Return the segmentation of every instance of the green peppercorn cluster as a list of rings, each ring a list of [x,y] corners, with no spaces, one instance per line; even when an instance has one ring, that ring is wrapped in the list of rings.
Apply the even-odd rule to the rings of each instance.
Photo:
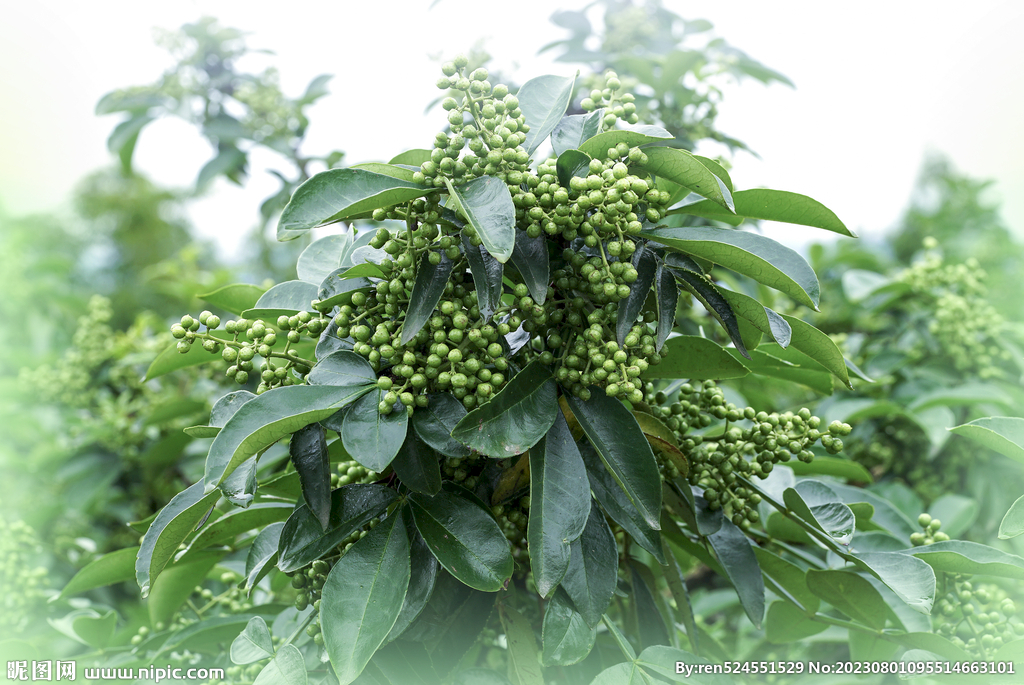
[[[502,531],[513,547],[513,555],[516,560],[525,560],[528,556],[526,534],[529,518],[529,512],[531,501],[529,494],[502,504],[498,504],[491,507],[491,512],[501,527]]]
[[[474,490],[478,484],[483,469],[489,461],[478,454],[471,454],[465,457],[446,457],[441,464],[441,469],[444,479],[458,483],[470,490]]]
[[[939,530],[942,522],[938,519],[933,519],[928,513],[923,513],[917,519],[918,525],[924,530],[920,532],[911,533],[910,540],[914,546],[924,546],[939,542],[947,541],[951,538],[947,534]]]
[[[980,659],[989,659],[1003,644],[1024,637],[1024,624],[1016,617],[1017,606],[1004,589],[992,583],[972,584],[967,575],[947,575],[945,581],[946,595],[935,603],[934,614],[937,633],[946,637],[955,645]]]
[[[602,122],[603,130],[611,129],[615,124],[617,120],[623,120],[630,124],[636,124],[640,120],[636,110],[635,98],[632,94],[627,92],[619,94],[622,85],[616,73],[609,70],[604,75],[604,88],[593,88],[588,96],[581,101],[581,108],[589,112],[604,108],[605,112]]]
[[[711,510],[723,509],[736,525],[746,528],[760,520],[756,507],[761,496],[745,486],[742,479],[767,477],[778,463],[785,463],[795,458],[808,463],[815,457],[810,447],[819,442],[829,454],[836,454],[844,449],[842,438],[852,430],[849,425],[835,421],[824,431],[818,429],[822,421],[805,407],[796,412],[769,413],[749,407],[740,408],[726,400],[722,390],[713,380],[697,385],[683,383],[673,398],[663,391],[647,394],[653,411],[677,435],[680,448],[689,463],[688,482],[701,487]],[[671,478],[679,470],[666,467],[666,460],[661,461],[663,477]],[[725,422],[703,434],[691,433],[691,429],[709,429],[716,420]]]
[[[370,470],[353,460],[348,460],[337,463],[336,472],[331,474],[331,488],[333,489],[354,483],[369,483],[377,480],[378,475],[375,471]]]
[[[34,565],[34,559],[41,551],[36,533],[22,520],[8,521],[0,516],[0,586],[7,589],[0,601],[0,627],[10,634],[23,628],[37,614],[45,599],[45,589],[48,572],[46,568]]]

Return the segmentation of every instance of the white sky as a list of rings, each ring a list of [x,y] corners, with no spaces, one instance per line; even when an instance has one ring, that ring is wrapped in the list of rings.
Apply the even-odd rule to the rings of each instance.
[[[797,90],[748,81],[728,89],[718,122],[721,130],[750,144],[762,159],[738,153],[732,175],[738,188],[768,186],[807,194],[826,204],[860,235],[877,234],[894,223],[904,208],[926,150],[947,153],[961,171],[996,181],[992,197],[1001,200],[1006,221],[1024,236],[1024,137],[1019,130],[1024,119],[1024,3],[1016,0],[961,2],[860,2],[855,5],[815,1],[690,3],[667,0],[665,4],[686,18],[706,18],[715,24],[715,33],[794,81]],[[428,1],[267,3],[220,0],[174,2],[36,0],[6,5],[0,29],[0,123],[0,203],[9,213],[62,210],[77,178],[109,161],[104,142],[117,117],[94,117],[93,107],[101,95],[117,87],[152,82],[169,64],[169,57],[152,42],[152,27],[175,28],[206,14],[250,33],[249,46],[277,52],[265,62],[279,67],[286,93],[296,95],[319,73],[335,73],[331,94],[312,109],[307,152],[346,151],[349,163],[388,156],[409,147],[427,147],[443,121],[423,116],[423,106],[436,95],[437,52],[448,58],[482,40],[502,68],[516,72],[519,81],[545,73],[571,73],[571,67],[536,57],[539,46],[565,35],[546,20],[556,6],[536,0],[501,3],[442,0],[430,11]],[[260,199],[277,188],[258,158],[246,191],[222,182],[191,211],[198,229],[230,248],[255,223]],[[137,149],[137,166],[159,182],[187,186],[212,151],[181,122],[165,122],[146,130]],[[831,235],[780,226],[769,233],[792,245]],[[572,0],[557,6],[577,9],[585,3]]]

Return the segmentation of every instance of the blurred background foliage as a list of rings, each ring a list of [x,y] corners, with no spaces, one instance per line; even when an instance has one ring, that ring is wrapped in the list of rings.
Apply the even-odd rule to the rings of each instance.
[[[311,154],[303,148],[308,106],[327,94],[328,76],[318,76],[298,98],[283,95],[276,72],[244,73],[236,65],[249,49],[241,32],[203,18],[159,39],[178,63],[152,83],[112,92],[97,105],[97,113],[119,115],[108,143],[116,162],[82,180],[70,215],[0,216],[0,316],[0,405],[6,437],[0,444],[0,587],[6,588],[0,630],[4,654],[71,654],[87,649],[47,622],[67,614],[68,601],[46,603],[78,569],[105,552],[137,544],[138,534],[125,523],[146,519],[202,472],[202,457],[180,429],[205,422],[212,400],[229,386],[202,366],[144,383],[146,368],[171,342],[167,326],[182,313],[204,307],[196,296],[235,281],[286,280],[305,241],[271,245],[265,230],[298,185],[318,170],[339,165],[344,153]],[[958,535],[992,544],[998,520],[1024,487],[1019,467],[951,436],[945,429],[982,415],[1021,415],[1023,248],[986,198],[987,183],[961,175],[939,154],[927,159],[903,220],[880,241],[838,242],[811,246],[810,258],[822,284],[822,311],[808,320],[834,337],[846,354],[874,383],[858,382],[853,392],[822,387],[820,375],[804,375],[797,385],[784,350],[763,351],[767,375],[725,383],[731,401],[779,411],[805,404],[827,421],[844,420],[855,426],[846,450],[871,473],[874,490],[898,503],[911,518],[936,506],[959,512]],[[684,20],[657,3],[603,0],[595,13],[557,11],[551,18],[568,36],[541,49],[587,73],[614,69],[644,112],[676,136],[671,144],[691,150],[701,141],[716,141],[737,152],[749,147],[715,127],[724,80],[748,78],[791,85],[785,77],[717,38],[706,20]],[[250,157],[257,147],[275,152],[280,186],[256,211],[239,263],[228,264],[197,237],[184,210],[218,176],[243,185],[251,172]],[[196,183],[187,189],[159,188],[132,167],[134,146],[147,125],[162,117],[181,117],[214,146],[214,158],[197,162]],[[732,654],[747,631],[734,595],[725,600],[720,580],[692,569],[697,621],[712,643]],[[116,611],[121,620],[111,643],[125,642],[147,621],[134,583],[122,583],[69,603],[74,610]],[[573,106],[597,84],[600,76],[583,79]],[[485,51],[470,56],[474,67],[490,61]],[[777,297],[776,308],[788,313],[795,308]],[[679,318],[703,322],[684,307]]]

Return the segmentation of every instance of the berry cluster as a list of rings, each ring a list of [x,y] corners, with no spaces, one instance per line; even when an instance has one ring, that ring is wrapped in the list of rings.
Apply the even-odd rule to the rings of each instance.
[[[935,604],[936,632],[946,637],[957,646],[980,659],[990,659],[995,651],[1004,644],[1024,637],[1024,623],[1014,618],[1017,612],[1016,605],[1003,589],[994,584],[972,584],[965,575],[951,575],[946,580],[947,594]]]
[[[22,519],[10,523],[0,516],[0,586],[10,589],[0,601],[0,627],[13,634],[24,627],[39,610],[46,595],[45,588],[48,572],[46,568],[32,565],[32,560],[41,552],[35,532]]]
[[[933,519],[928,513],[923,513],[917,518],[918,525],[922,527],[923,531],[912,533],[910,537],[911,543],[915,546],[922,546],[950,540],[949,535],[940,531],[941,523],[940,519]]]

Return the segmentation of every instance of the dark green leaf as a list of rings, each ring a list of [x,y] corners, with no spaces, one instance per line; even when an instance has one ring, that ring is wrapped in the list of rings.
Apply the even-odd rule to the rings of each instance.
[[[437,494],[441,488],[441,476],[439,456],[434,450],[419,438],[415,431],[408,431],[401,449],[391,464],[400,481],[412,491],[430,495]]]
[[[448,393],[433,393],[428,396],[428,404],[426,408],[417,408],[412,417],[412,426],[417,435],[432,448],[447,457],[460,458],[468,456],[471,452],[466,446],[455,440],[451,436],[453,430],[467,413],[463,404]]]
[[[492,257],[483,246],[473,246],[464,231],[461,238],[467,261],[471,271],[481,317],[485,322],[489,321],[495,310],[499,307],[502,290],[503,264]]]
[[[397,640],[381,648],[374,656],[372,662],[391,683],[402,683],[402,685],[434,685],[441,681],[435,671],[429,654],[423,643],[404,640]]]
[[[452,575],[470,587],[487,592],[494,592],[501,588],[512,574],[513,562],[508,542],[494,518],[459,486],[449,486],[433,497],[414,492],[409,496],[416,527],[439,563]]]
[[[1016,555],[1010,554],[979,543],[962,540],[951,540],[920,547],[916,547],[905,550],[900,553],[914,556],[926,562],[936,570],[950,573],[973,574],[1020,579],[1024,579],[1024,559]]]
[[[445,182],[451,196],[458,208],[475,230],[485,249],[499,262],[504,263],[511,257],[516,237],[515,222],[515,207],[508,189],[504,182],[494,176],[481,176],[457,188],[446,177]]]
[[[698,336],[677,336],[668,339],[661,353],[663,358],[659,364],[650,366],[641,377],[645,379],[717,379],[740,378],[750,373],[746,367],[715,342]]]
[[[253,685],[307,685],[308,679],[304,656],[294,644],[285,644],[278,651],[274,659],[264,667],[253,682]]]
[[[556,385],[550,370],[538,361],[534,361],[513,377],[508,382],[490,401],[464,416],[452,431],[451,436],[478,452],[494,458],[506,458],[525,452],[538,442],[550,429],[559,411],[556,395]]]
[[[734,212],[734,204],[732,194],[722,179],[715,175],[708,167],[686,150],[668,147],[654,147],[643,150],[649,159],[641,168],[659,177],[663,177],[685,187],[719,206],[726,212]]]
[[[780,595],[800,605],[808,612],[813,613],[817,611],[820,605],[819,598],[808,589],[806,579],[806,572],[794,564],[760,547],[754,547],[753,550],[763,573],[773,581],[779,590],[786,594]]]
[[[783,317],[790,326],[792,331],[791,348],[801,352],[809,357],[832,373],[848,387],[852,389],[846,361],[838,347],[830,337],[816,328],[795,317],[783,315]]]
[[[608,515],[639,545],[653,554],[659,561],[663,560],[660,538],[657,529],[652,529],[641,513],[631,502],[612,474],[603,463],[590,441],[583,441],[580,445],[580,452],[586,466],[591,488],[597,500]]]
[[[425,251],[420,259],[414,284],[407,307],[400,340],[402,345],[405,345],[416,336],[429,319],[443,294],[454,265],[443,251],[437,253],[440,257],[439,263],[435,265],[429,261],[430,251]]]
[[[589,626],[583,618],[575,609],[570,599],[563,590],[559,590],[547,604],[544,614],[541,639],[542,647],[541,663],[546,666],[575,664],[587,656],[593,647],[596,637],[596,629]]]
[[[855,516],[850,509],[829,486],[821,482],[812,480],[802,480],[793,488],[788,488],[784,491],[783,498],[786,505],[795,514],[811,525],[825,533],[839,545],[848,546],[855,529]]]
[[[271,634],[264,618],[259,615],[251,618],[244,629],[232,643],[230,649],[230,658],[233,664],[245,665],[268,658],[273,656],[275,651]]]
[[[693,651],[699,653],[699,637],[693,610],[683,573],[675,556],[669,547],[667,538],[663,537],[662,539],[667,568],[662,569],[668,587],[676,604],[676,614],[681,618],[685,633],[689,639]],[[663,517],[668,516],[667,512],[663,512]],[[663,528],[667,527],[663,521]]]
[[[386,638],[397,620],[406,596],[410,579],[410,547],[405,526],[400,515],[392,515],[380,523],[349,549],[333,567],[322,590],[321,619],[325,647],[336,675],[342,685],[351,684]]]
[[[384,391],[371,387],[371,391],[360,398],[345,412],[342,422],[340,434],[345,449],[357,462],[371,470],[379,472],[383,471],[398,453],[405,440],[408,427],[408,415],[403,405],[397,404],[392,412],[386,415],[380,414],[378,407],[383,399]]]
[[[186,554],[190,555],[203,548],[219,545],[231,545],[239,534],[255,529],[261,529],[268,525],[286,520],[292,512],[293,507],[290,503],[263,502],[241,510],[233,510],[221,516],[215,521],[205,524],[189,545]]]
[[[332,169],[317,174],[299,186],[280,217],[277,229],[278,240],[292,240],[311,228],[365,214],[375,209],[387,207],[426,195],[435,190],[389,176],[358,169]]]
[[[550,273],[550,268],[546,237],[542,234],[536,238],[529,238],[526,231],[516,230],[515,235],[515,242],[511,256],[511,261],[522,277],[529,290],[530,294],[538,305],[543,305],[546,299]]]
[[[661,645],[653,645],[644,649],[635,661],[638,666],[642,666],[647,672],[653,673],[674,682],[694,683],[698,685],[734,685],[734,680],[723,674],[713,673],[711,668],[706,668],[714,665],[711,661],[677,648]],[[705,667],[705,672],[698,672],[696,669],[682,676],[677,673],[677,664],[688,664],[694,666],[700,665]],[[654,678],[650,678],[652,682],[657,682]]]
[[[615,590],[618,565],[616,542],[609,526],[596,502],[592,502],[588,520],[581,536],[570,544],[570,561],[561,584],[588,625],[594,627],[600,622],[602,614],[607,610]]]
[[[641,645],[647,645],[658,644],[667,645],[671,644],[665,620],[658,607],[658,601],[655,600],[656,582],[649,568],[630,561],[630,584],[632,589],[633,609],[636,613],[639,641]]]
[[[301,311],[314,311],[311,304],[313,300],[318,299],[318,288],[316,284],[298,280],[292,280],[277,284],[263,294],[257,302],[253,309],[246,310],[243,314],[246,318],[259,318],[276,321],[277,315],[271,317],[271,313],[279,312],[294,314]]]
[[[556,171],[560,185],[565,188],[569,188],[572,177],[586,178],[589,174],[590,157],[577,149],[566,149],[558,155],[556,162]]]
[[[983,446],[998,452],[1018,462],[1024,462],[1024,418],[1014,417],[983,417],[949,430],[954,433],[975,441]]]
[[[534,637],[534,632],[529,622],[512,607],[504,604],[499,604],[499,612],[507,643],[510,674],[514,674],[519,685],[545,685],[540,664],[540,657]]]
[[[679,294],[674,275],[660,263],[657,272],[656,285],[658,308],[658,318],[656,342],[656,350],[660,353],[675,324],[677,306]]]
[[[290,442],[289,454],[300,480],[303,498],[308,508],[322,525],[326,532],[330,519],[331,497],[331,480],[330,466],[324,429],[319,423],[314,423],[295,431]]]
[[[142,591],[143,598],[147,596],[153,583],[181,544],[214,505],[220,497],[220,492],[216,490],[206,493],[202,482],[198,482],[175,496],[159,513],[143,537],[136,561],[135,567],[136,579]]]
[[[602,108],[589,113],[564,116],[559,122],[551,133],[551,142],[555,155],[560,157],[565,151],[578,148],[586,141],[598,134],[604,113]]]
[[[661,127],[641,124],[642,125],[627,126],[597,134],[580,144],[577,148],[594,158],[606,159],[608,149],[616,147],[618,143],[623,142],[632,147],[665,140],[672,139],[673,135]]]
[[[755,626],[760,627],[764,614],[764,585],[761,571],[748,539],[739,528],[729,520],[725,520],[721,528],[715,533],[707,537],[726,574],[736,590],[745,612]]]
[[[1015,501],[1003,518],[999,527],[999,539],[1009,539],[1021,535],[1024,531],[1024,495]]]
[[[296,266],[298,279],[318,286],[329,275],[342,267],[342,260],[344,256],[351,247],[353,242],[353,235],[350,230],[343,233],[326,236],[315,241],[305,248],[299,256]]]
[[[278,566],[283,573],[289,573],[325,556],[344,540],[379,515],[398,497],[393,489],[373,484],[353,484],[333,490],[330,522],[326,533],[305,504],[298,506],[286,522],[280,536],[280,555]]]
[[[736,348],[745,357],[750,357],[743,342],[737,318],[731,306],[711,280],[705,276],[689,271],[681,271],[678,275],[684,287],[698,299],[707,311],[713,315],[725,329]]]
[[[885,627],[887,612],[886,602],[870,582],[856,573],[838,570],[820,570],[810,569],[806,575],[806,583],[811,592],[851,618],[878,630]]]
[[[815,391],[825,395],[831,394],[834,389],[833,377],[822,367],[808,358],[803,358],[807,366],[795,364],[765,351],[780,352],[785,353],[789,350],[784,350],[773,343],[769,343],[760,346],[757,350],[750,351],[749,359],[741,359],[738,351],[730,349],[726,351],[753,373],[803,385]]]
[[[351,339],[338,337],[338,324],[331,320],[328,324],[327,328],[322,332],[315,347],[315,356],[317,360],[321,360],[338,351],[351,351],[354,347],[354,343]]]
[[[719,289],[720,293],[730,305],[734,312],[748,321],[765,334],[770,335],[782,348],[789,347],[792,337],[792,330],[786,319],[772,310],[762,305],[754,299],[743,294],[723,289]]]
[[[245,403],[227,422],[212,444],[206,463],[205,483],[210,487],[219,485],[245,460],[303,427],[326,418],[365,392],[364,387],[295,385],[272,389]]]
[[[424,540],[415,528],[410,505],[405,505],[400,509],[411,545],[411,575],[407,594],[400,614],[387,639],[389,642],[401,636],[422,613],[432,595],[438,573],[438,563]]]
[[[763,236],[749,232],[709,227],[688,227],[680,228],[646,229],[641,232],[643,236],[698,258],[705,259],[742,274],[788,295],[798,302],[817,309],[819,294],[819,285],[816,275],[804,259],[795,251]]]
[[[364,388],[368,391],[377,381],[376,373],[367,361],[359,355],[350,351],[338,351],[320,360],[313,368],[307,377],[307,381],[313,385],[322,385],[339,387]]]
[[[657,260],[653,252],[640,245],[632,257],[632,264],[639,276],[630,286],[629,295],[618,303],[616,326],[616,338],[620,347],[624,347],[624,340],[641,312],[653,285],[657,269]]]
[[[97,558],[78,571],[61,591],[60,598],[62,599],[100,587],[128,581],[135,579],[135,563],[140,547],[132,547],[114,551]]]
[[[531,504],[527,535],[532,569],[539,594],[548,598],[563,578],[570,560],[570,544],[582,534],[590,512],[590,488],[584,463],[564,417],[559,411],[554,423],[546,435],[530,451],[530,490]]]
[[[352,267],[342,267],[328,275],[320,284],[316,297],[320,300],[318,307],[325,312],[336,306],[350,304],[353,295],[357,292],[366,292],[374,285],[368,279],[361,277],[354,277],[347,275]]]
[[[827,623],[811,621],[806,614],[795,605],[784,601],[775,601],[769,606],[764,625],[765,635],[768,641],[774,644],[781,644],[799,641],[822,632],[829,627]]]
[[[244,311],[253,308],[266,290],[257,286],[248,284],[230,284],[208,293],[196,296],[208,303],[234,314],[239,315]]]
[[[735,215],[724,211],[718,202],[704,201],[682,207],[672,211],[714,219],[730,220],[738,217],[783,222],[820,228],[851,237],[857,237],[838,218],[832,211],[812,198],[795,193],[768,189],[753,189],[736,192],[733,196]]]
[[[249,594],[263,577],[272,569],[278,558],[280,538],[284,526],[284,522],[270,524],[257,535],[249,549],[246,560],[245,571],[245,589]]]
[[[530,129],[522,146],[531,157],[539,146],[545,141],[562,119],[572,98],[575,81],[575,77],[563,77],[552,75],[546,75],[530,79],[521,86],[517,94],[520,108]]]

